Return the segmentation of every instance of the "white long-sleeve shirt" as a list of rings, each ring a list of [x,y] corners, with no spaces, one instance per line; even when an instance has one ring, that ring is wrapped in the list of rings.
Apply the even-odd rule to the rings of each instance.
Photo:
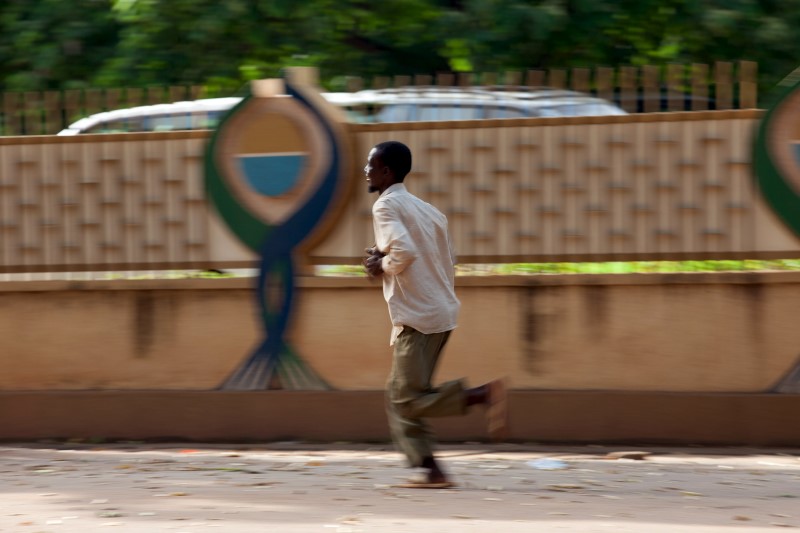
[[[455,294],[454,285],[456,259],[448,233],[447,219],[439,210],[410,193],[402,183],[392,185],[382,193],[372,208],[375,241],[378,249],[387,255],[382,258],[383,280],[383,290],[393,327],[389,344],[393,344],[404,326],[409,326],[425,334],[437,333],[452,330],[457,326],[457,319],[460,303]]]

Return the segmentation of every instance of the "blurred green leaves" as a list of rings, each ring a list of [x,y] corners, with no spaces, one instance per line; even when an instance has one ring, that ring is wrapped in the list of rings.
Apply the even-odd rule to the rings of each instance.
[[[282,67],[298,64],[320,66],[323,81],[347,75],[364,77],[454,71],[497,72],[526,69],[655,64],[750,60],[759,62],[763,88],[769,87],[797,67],[800,49],[800,0],[487,0],[303,0],[35,0],[5,0],[0,3],[0,90],[32,90],[89,86],[144,86],[154,84],[209,84],[237,86],[250,79],[278,75]]]

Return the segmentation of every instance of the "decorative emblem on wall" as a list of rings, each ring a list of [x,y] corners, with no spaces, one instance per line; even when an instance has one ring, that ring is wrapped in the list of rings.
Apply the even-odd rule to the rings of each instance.
[[[253,82],[241,102],[221,121],[206,150],[206,186],[211,200],[228,227],[245,245],[260,255],[259,274],[257,278],[256,297],[265,336],[254,351],[221,385],[221,389],[236,390],[292,389],[325,389],[330,387],[300,357],[285,338],[292,315],[295,292],[294,277],[308,250],[328,232],[343,204],[350,181],[348,145],[338,118],[308,80],[301,79],[306,69],[289,71],[286,81],[278,79]]]

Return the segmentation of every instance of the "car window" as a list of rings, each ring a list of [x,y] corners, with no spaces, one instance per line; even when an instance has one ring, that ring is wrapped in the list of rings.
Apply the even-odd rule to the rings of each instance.
[[[166,131],[191,129],[191,114],[187,113],[180,114],[174,114],[146,117],[144,121],[144,127],[145,131]]]
[[[142,120],[139,118],[122,118],[124,119],[111,120],[100,122],[80,133],[119,133],[141,131],[141,124]]]
[[[223,114],[223,111],[216,110],[202,113],[197,113],[194,123],[194,129],[210,129],[216,127],[220,120]]]
[[[397,105],[388,105],[383,107],[376,115],[376,122],[401,122],[413,120],[412,115],[412,106],[408,104],[401,104]]]
[[[519,118],[527,116],[525,112],[521,109],[511,107],[507,107],[492,107],[487,110],[487,118]]]
[[[586,103],[584,104],[557,105],[546,107],[542,107],[537,110],[537,115],[545,117],[585,116],[625,115],[624,111],[614,106],[601,103]]]
[[[122,129],[122,124],[118,123],[118,121],[107,121],[96,124],[90,128],[83,133],[113,133],[122,132],[126,130]]]
[[[202,110],[196,111],[144,117],[141,131],[161,131],[184,130],[205,129],[215,127],[222,115],[222,111],[209,111]]]
[[[349,121],[357,123],[365,123],[374,122],[375,116],[374,111],[369,106],[363,105],[359,105],[357,106],[346,106],[342,107]]]
[[[417,111],[416,120],[421,121],[458,120],[470,120],[482,118],[483,112],[481,106],[469,105],[453,105],[445,104],[443,105],[424,105],[418,106]]]

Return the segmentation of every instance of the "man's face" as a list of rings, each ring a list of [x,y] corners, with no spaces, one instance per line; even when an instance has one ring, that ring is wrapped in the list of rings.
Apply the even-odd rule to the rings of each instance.
[[[368,186],[368,193],[377,192],[381,193],[391,185],[391,173],[389,168],[382,163],[378,154],[377,150],[373,148],[369,153],[367,163],[364,169]]]

